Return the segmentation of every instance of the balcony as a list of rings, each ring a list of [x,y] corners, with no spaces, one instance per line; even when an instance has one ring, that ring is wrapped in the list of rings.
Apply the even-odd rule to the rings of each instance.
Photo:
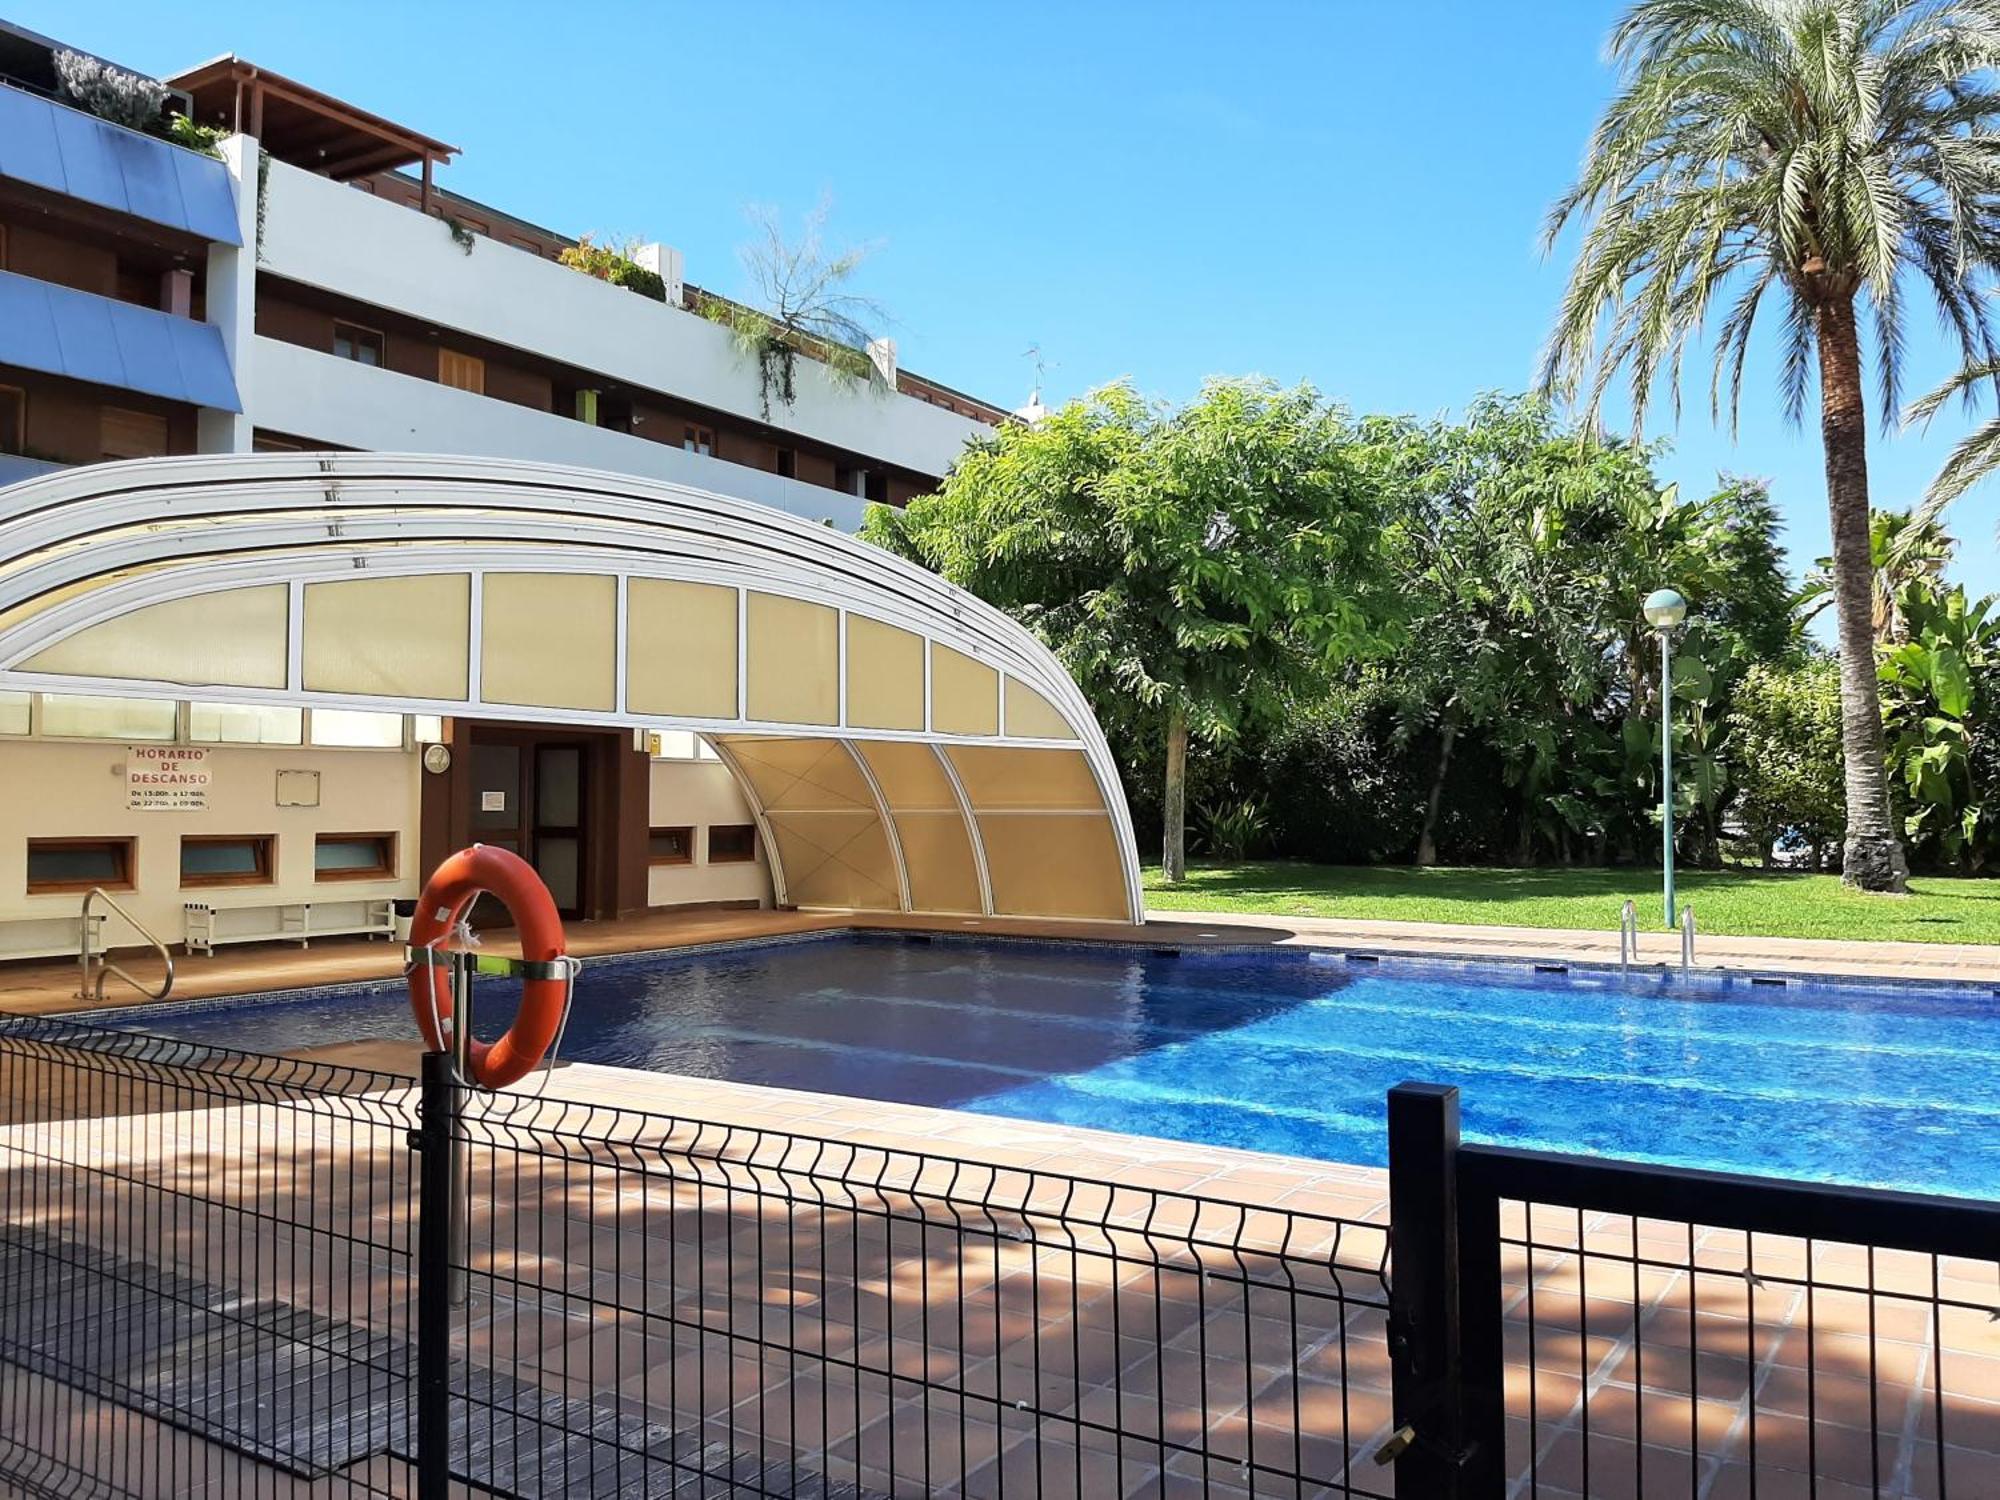
[[[486,238],[462,249],[442,221],[273,160],[268,168],[265,222],[259,265],[273,275],[592,372],[614,383],[656,392],[760,425],[764,422],[755,365],[740,354],[728,330],[694,313],[641,296]],[[771,425],[820,443],[924,475],[942,475],[972,438],[991,435],[987,425],[917,398],[839,381],[813,361],[800,361],[796,403],[772,410]],[[304,430],[331,438],[321,427]]]
[[[346,447],[375,451],[461,454],[569,464],[684,484],[749,500],[851,532],[859,526],[866,503],[853,495],[388,370],[260,335],[253,342],[245,389],[251,394],[248,414],[256,427]],[[594,287],[603,285],[557,267],[558,272]]]
[[[224,163],[0,83],[0,177],[218,243],[241,245],[232,180]]]
[[[229,412],[242,409],[219,329],[212,325],[9,272],[0,272],[0,363]]]

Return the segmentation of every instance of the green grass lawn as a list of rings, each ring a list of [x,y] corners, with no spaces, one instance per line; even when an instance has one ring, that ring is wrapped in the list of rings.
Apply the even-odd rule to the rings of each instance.
[[[1624,899],[1637,900],[1641,923],[1656,930],[1661,924],[1659,872],[1645,869],[1557,869],[1350,867],[1256,861],[1237,866],[1191,866],[1186,883],[1169,889],[1155,866],[1146,871],[1147,902],[1153,909],[1588,929],[1615,931]],[[1835,876],[1747,871],[1687,871],[1677,877],[1679,897],[1695,906],[1699,930],[1712,934],[1942,942],[2000,943],[2000,878],[1917,878],[1906,897],[1869,896],[1845,889]]]

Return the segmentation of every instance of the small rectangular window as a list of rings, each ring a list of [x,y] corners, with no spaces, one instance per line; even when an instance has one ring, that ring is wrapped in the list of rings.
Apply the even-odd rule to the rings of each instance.
[[[315,879],[321,881],[353,880],[391,878],[395,875],[395,836],[390,833],[357,834],[319,833],[315,841]]]
[[[25,404],[27,395],[22,388],[0,385],[0,453],[23,454],[26,444]]]
[[[654,828],[650,830],[650,863],[654,865],[686,865],[693,861],[693,831],[691,827]]]
[[[663,730],[655,732],[653,757],[657,759],[676,760],[690,760],[697,757],[697,740],[693,732],[684,730]]]
[[[194,702],[189,705],[188,735],[191,742],[266,745],[300,745],[303,740],[303,710],[298,708]]]
[[[385,362],[385,339],[380,332],[350,323],[336,321],[333,327],[333,353],[338,357],[371,366],[382,366]]]
[[[439,354],[439,379],[442,384],[477,394],[484,394],[484,363],[482,358],[440,347]]]
[[[691,424],[684,428],[684,450],[708,456],[714,455],[715,435],[713,429]]]
[[[166,415],[106,407],[101,414],[101,457],[110,460],[165,456],[169,450],[169,425]]]
[[[866,499],[873,503],[886,504],[888,500],[888,487],[886,474],[878,470],[866,471],[862,493]]]
[[[27,868],[26,889],[28,894],[80,893],[98,885],[110,889],[130,889],[133,860],[133,840],[122,838],[29,838],[27,845]]]
[[[775,471],[781,478],[795,478],[797,470],[797,458],[795,450],[788,448],[779,448],[776,452]]]
[[[114,739],[133,741],[173,741],[176,733],[176,708],[172,701],[57,694],[44,694],[40,697],[37,730],[46,737]]]
[[[315,746],[358,748],[401,749],[404,743],[404,719],[400,714],[352,710],[314,709],[310,719],[310,741]]]
[[[714,825],[708,829],[708,863],[752,862],[756,857],[756,841],[754,825]]]
[[[182,837],[180,851],[180,878],[182,887],[196,887],[270,884],[272,879],[274,836],[190,835]]]

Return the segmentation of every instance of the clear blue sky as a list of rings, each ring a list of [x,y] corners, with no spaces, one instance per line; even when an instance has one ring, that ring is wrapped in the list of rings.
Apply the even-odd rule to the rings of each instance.
[[[578,11],[541,3],[192,7],[121,0],[14,0],[12,19],[141,69],[164,73],[230,50],[463,147],[442,184],[556,229],[658,238],[685,250],[690,280],[740,291],[735,254],[752,201],[797,213],[828,192],[838,236],[880,243],[863,286],[890,309],[906,366],[1010,406],[1027,396],[1030,346],[1044,349],[1052,398],[1127,374],[1149,393],[1180,399],[1211,372],[1309,380],[1356,409],[1440,414],[1483,389],[1526,386],[1566,267],[1537,253],[1540,215],[1567,183],[1611,80],[1601,43],[1619,6],[1602,0],[1277,4],[598,4]],[[1665,469],[1687,489],[1710,486],[1719,470],[1769,479],[1795,570],[1827,549],[1816,417],[1795,432],[1779,417],[1765,336],[1736,441],[1710,424],[1703,368]],[[1877,503],[1911,502],[1966,419],[1953,410],[1927,435],[1876,439],[1872,467]],[[1957,508],[1961,576],[1978,590],[2000,589],[2000,482]],[[1923,313],[1910,347],[1912,395],[1952,366]]]

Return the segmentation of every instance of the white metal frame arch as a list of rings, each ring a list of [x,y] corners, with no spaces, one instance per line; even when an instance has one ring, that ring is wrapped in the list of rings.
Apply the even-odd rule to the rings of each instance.
[[[1136,852],[1117,770],[1086,700],[1051,654],[1012,619],[931,574],[851,537],[768,508],[680,486],[560,466],[438,456],[293,453],[143,460],[75,469],[0,489],[0,688],[182,698],[211,692],[234,701],[519,719],[554,723],[685,728],[706,735],[779,735],[840,741],[869,790],[892,855],[903,910],[911,909],[911,879],[890,803],[854,740],[927,742],[952,787],[973,856],[983,910],[993,911],[993,885],[978,814],[945,748],[956,743],[1081,751],[1117,844],[1128,921],[1144,917]],[[304,589],[314,582],[450,574],[470,578],[467,692],[463,699],[393,698],[306,690],[301,670]],[[285,685],[266,688],[44,672],[23,665],[38,653],[91,627],[152,605],[279,582],[288,589]],[[485,701],[478,676],[484,578],[501,572],[607,575],[617,579],[615,703],[602,711]],[[709,584],[737,590],[737,717],[711,718],[627,711],[627,594],[634,578]],[[833,608],[837,617],[838,722],[803,724],[749,719],[746,608],[753,593]],[[847,621],[855,614],[894,626],[923,640],[923,729],[882,729],[848,724]],[[933,727],[932,644],[962,653],[995,673],[994,734],[952,734]],[[1046,739],[1008,732],[1008,681],[1036,691],[1074,731],[1075,739]],[[783,900],[778,843],[753,792],[751,800]],[[718,745],[740,786],[754,792],[742,767]]]

